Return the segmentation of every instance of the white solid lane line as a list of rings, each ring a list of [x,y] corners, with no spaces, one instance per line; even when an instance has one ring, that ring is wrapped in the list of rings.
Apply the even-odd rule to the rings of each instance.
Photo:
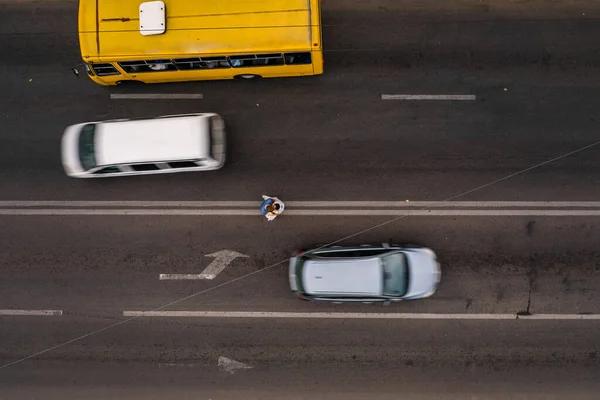
[[[600,320],[600,314],[533,314],[529,315],[519,315],[519,319],[544,320]]]
[[[305,313],[301,312],[237,312],[233,311],[229,312],[203,311],[124,311],[123,315],[127,317],[183,317],[206,318],[290,318],[313,319],[438,319],[469,320],[479,320],[516,319],[515,314],[445,314],[423,313],[346,313],[324,312]]]
[[[217,276],[215,275],[197,274],[160,274],[159,276],[159,280],[194,280],[209,279],[209,280],[213,279]]]
[[[394,210],[326,209],[293,209],[289,211],[286,207],[285,216],[401,216],[489,216],[506,216],[573,217],[591,217],[600,216],[600,210],[402,210],[398,209]],[[152,216],[253,216],[260,215],[258,208],[256,210],[248,209],[0,209],[0,215],[27,216]]]
[[[200,94],[173,93],[140,94],[133,93],[129,94],[124,94],[110,93],[110,99],[118,100],[125,99],[181,99],[202,99],[204,95]]]
[[[471,101],[476,100],[476,95],[468,94],[470,95],[436,95],[414,94],[382,94],[381,97],[382,100],[424,100],[461,101]]]
[[[505,313],[501,314],[466,314],[438,313],[352,313],[318,312],[309,313],[303,312],[261,312],[211,311],[123,311],[124,317],[156,317],[231,318],[258,318],[317,319],[383,319],[426,320],[600,320],[600,314],[542,314],[522,315]]]
[[[286,201],[286,206],[299,207],[338,208],[342,207],[361,208],[381,208],[385,207],[402,208],[416,208],[420,207],[431,208],[561,208],[600,208],[600,201],[413,201],[403,200],[401,201]],[[163,207],[175,208],[180,207],[190,207],[202,208],[213,207],[217,208],[240,207],[257,207],[262,200],[250,201],[118,201],[78,201],[44,200],[38,201],[0,200],[0,208],[9,207],[75,207],[79,208],[90,207],[138,207],[142,208]]]
[[[0,316],[59,316],[63,314],[62,310],[26,310],[8,309],[0,310]]]
[[[562,216],[581,217],[589,217],[600,216],[600,202],[588,201],[530,201],[411,201],[288,201],[285,216],[472,216],[539,216],[558,217]],[[252,216],[259,215],[260,201],[255,201],[38,201],[0,201],[0,215],[60,216],[79,215],[127,215],[150,216]]]

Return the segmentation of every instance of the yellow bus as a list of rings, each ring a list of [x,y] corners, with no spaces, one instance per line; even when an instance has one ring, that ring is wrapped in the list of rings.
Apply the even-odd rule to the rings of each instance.
[[[79,32],[80,48],[86,71],[91,79],[100,85],[114,85],[127,81],[150,83],[224,79],[297,76],[323,74],[323,66],[320,0],[171,0],[155,1],[133,0],[79,0]]]

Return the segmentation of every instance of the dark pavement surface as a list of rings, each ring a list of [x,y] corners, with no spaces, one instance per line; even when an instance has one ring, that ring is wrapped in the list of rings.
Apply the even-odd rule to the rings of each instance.
[[[139,88],[105,88],[71,75],[69,68],[79,62],[75,19],[76,3],[61,3],[37,12],[26,26],[15,23],[31,16],[33,6],[3,6],[0,45],[11,56],[0,67],[3,83],[1,130],[4,144],[0,149],[0,198],[14,199],[251,199],[264,190],[276,191],[282,197],[298,199],[401,199],[441,200],[598,141],[596,116],[599,106],[597,20],[593,17],[600,7],[578,5],[586,14],[565,18],[564,10],[532,19],[542,2],[522,6],[525,11],[476,12],[457,5],[457,13],[440,15],[408,2],[402,9],[380,9],[375,1],[368,12],[360,2],[324,5],[326,74],[318,77],[266,80],[259,82],[209,82],[143,86]],[[230,139],[230,159],[224,170],[213,173],[89,182],[67,179],[60,166],[59,139],[65,126],[82,121],[191,112],[216,111],[226,118]],[[597,160],[600,149],[596,147],[468,196],[472,199],[517,200],[588,200],[598,198]],[[381,100],[381,94],[476,94],[476,102],[409,102]],[[134,91],[149,93],[203,93],[203,100],[109,100],[109,94]],[[273,183],[272,170],[280,177]]]
[[[266,311],[336,311],[472,313],[599,313],[600,262],[596,251],[600,244],[595,227],[598,219],[508,217],[448,217],[406,218],[347,240],[341,244],[356,245],[367,243],[424,243],[436,251],[443,269],[443,278],[438,293],[428,300],[400,303],[385,308],[378,305],[335,305],[298,301],[291,292],[287,280],[287,258],[296,250],[326,243],[383,222],[385,218],[352,217],[348,218],[318,217],[318,224],[310,217],[284,217],[272,223],[258,217],[3,217],[0,223],[1,265],[5,266],[0,284],[4,308],[27,309],[59,309],[68,314],[108,317],[122,316],[122,310],[149,310],[265,268],[264,271],[195,297],[168,308],[173,310]],[[213,259],[203,256],[228,248],[250,257],[236,259],[213,281],[159,281],[159,274],[200,274]]]
[[[240,82],[211,82],[108,88],[72,76],[69,68],[79,63],[75,1],[0,1],[0,200],[254,200],[267,191],[287,200],[443,200],[599,141],[600,71],[600,5],[593,1],[514,2],[470,1],[323,0],[325,75],[317,77]],[[0,371],[0,398],[15,399],[230,399],[375,398],[432,399],[597,399],[598,388],[598,321],[391,321],[138,319],[56,349]],[[384,222],[386,218],[289,217],[270,224],[256,217],[1,217],[0,222],[0,309],[61,309],[61,317],[0,317],[0,366],[122,321],[122,310],[150,310],[282,261],[296,248],[329,242]],[[385,306],[316,304],[297,301],[287,287],[285,263],[174,305],[171,310],[483,313],[599,313],[600,262],[597,217],[408,217],[351,239],[351,244],[410,241],[424,243],[437,251],[444,271],[439,293],[428,300]],[[226,118],[231,152],[225,169],[212,173],[86,181],[66,178],[60,165],[59,142],[64,127],[77,122],[215,110]],[[596,201],[599,197],[599,145],[460,198],[464,200]],[[199,273],[211,261],[203,255],[225,248],[250,256],[235,261],[213,281],[167,282],[158,280],[159,273]],[[476,102],[410,102],[381,100],[381,94],[475,94]],[[110,100],[110,93],[203,93],[203,100]],[[219,355],[254,366],[231,375],[216,368]]]
[[[3,393],[10,398],[44,399],[116,397],[134,399],[257,399],[266,398],[305,399],[313,397],[329,399],[347,398],[460,399],[562,399],[592,399],[599,388],[597,322],[548,322],[500,321],[496,322],[420,321],[337,321],[283,320],[279,321],[215,320],[154,320],[137,320],[0,371],[0,383]],[[104,327],[112,322],[73,317],[63,321],[34,322],[24,319],[13,322],[11,331],[19,334],[18,340],[0,330],[0,339],[11,348],[9,355],[18,357],[79,333]],[[244,363],[253,368],[231,374],[217,367],[217,359],[222,356]]]

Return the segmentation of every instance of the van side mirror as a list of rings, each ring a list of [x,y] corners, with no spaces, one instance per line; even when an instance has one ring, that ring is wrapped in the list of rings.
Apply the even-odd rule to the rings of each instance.
[[[383,306],[389,306],[391,303],[391,301],[389,300],[387,300],[383,302]]]

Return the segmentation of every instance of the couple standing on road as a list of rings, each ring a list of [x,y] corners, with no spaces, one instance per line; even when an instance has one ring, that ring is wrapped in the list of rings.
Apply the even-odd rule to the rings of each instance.
[[[285,204],[281,200],[276,197],[274,197],[263,195],[263,202],[261,203],[260,210],[262,214],[266,217],[269,222],[273,220],[278,216],[284,212]]]

